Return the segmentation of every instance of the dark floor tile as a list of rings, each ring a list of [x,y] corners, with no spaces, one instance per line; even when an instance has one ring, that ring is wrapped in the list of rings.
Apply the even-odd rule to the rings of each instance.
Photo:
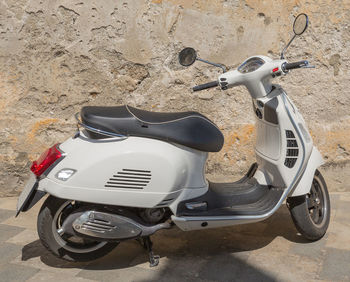
[[[95,269],[91,270],[89,269],[83,270],[76,276],[80,277],[99,281],[103,280],[104,282],[115,281],[154,281],[158,280],[157,277],[157,273],[151,269],[149,270],[137,267],[130,268],[116,269],[104,270],[106,269],[99,270]]]
[[[15,216],[15,212],[10,210],[0,209],[0,223],[6,220],[11,217],[14,217]]]
[[[324,252],[323,250],[325,246],[327,238],[327,233],[321,240],[313,242],[307,241],[303,243],[298,243],[292,244],[290,248],[289,253],[301,256],[307,257],[313,260],[322,260],[324,256]]]
[[[2,264],[5,264],[9,262],[20,255],[22,247],[14,244],[6,243],[0,243],[0,268]]]
[[[350,281],[350,251],[332,248],[325,248],[326,254],[322,269],[319,278],[334,281]]]
[[[214,258],[209,259],[203,264],[200,273],[200,278],[205,280],[216,281],[276,281],[276,279],[269,274],[260,269],[255,266],[248,263],[246,261],[232,255],[221,255]]]
[[[4,266],[0,266],[0,281],[4,282],[17,281],[15,282],[21,281],[25,281],[36,274],[39,270],[39,269],[34,268],[20,265],[12,264],[7,264]]]
[[[344,201],[338,200],[337,204],[337,208],[336,212],[335,219],[337,222],[342,223],[349,224],[350,205],[349,201]]]
[[[24,228],[12,226],[1,224],[0,225],[0,243],[5,241],[23,231],[24,229]]]

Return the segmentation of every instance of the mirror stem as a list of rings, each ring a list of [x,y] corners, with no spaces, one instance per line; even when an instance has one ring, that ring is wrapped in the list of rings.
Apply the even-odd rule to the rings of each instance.
[[[284,59],[284,54],[287,49],[290,45],[296,36],[296,34],[294,34],[294,35],[288,43],[284,48],[281,53],[281,59]]]
[[[221,64],[213,63],[203,59],[197,57],[196,60],[212,65],[220,68],[224,71],[222,72],[226,72],[227,70],[225,66]]]

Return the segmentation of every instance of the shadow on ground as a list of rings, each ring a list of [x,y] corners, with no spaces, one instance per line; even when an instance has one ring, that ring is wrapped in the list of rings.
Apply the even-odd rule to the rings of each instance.
[[[199,231],[184,232],[176,228],[161,231],[151,237],[154,243],[154,252],[163,258],[159,266],[151,269],[147,267],[148,257],[146,252],[136,240],[128,241],[122,243],[108,255],[103,258],[87,263],[73,263],[64,261],[55,257],[44,248],[38,239],[22,248],[22,260],[27,260],[34,257],[39,257],[44,264],[56,268],[81,268],[83,273],[89,273],[86,277],[99,280],[95,274],[101,271],[105,272],[110,270],[129,271],[131,276],[129,276],[130,280],[146,281],[155,280],[165,280],[169,281],[182,279],[191,280],[197,279],[223,281],[231,280],[257,281],[271,281],[276,280],[271,275],[251,264],[247,261],[250,251],[256,250],[266,247],[277,237],[283,237],[289,241],[300,243],[308,243],[297,233],[288,210],[285,205],[280,208],[278,212],[268,219],[259,223],[216,229],[210,229]],[[115,272],[111,278],[117,278]]]

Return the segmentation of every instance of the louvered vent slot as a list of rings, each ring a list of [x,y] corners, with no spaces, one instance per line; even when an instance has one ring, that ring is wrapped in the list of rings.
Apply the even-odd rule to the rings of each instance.
[[[295,164],[297,159],[295,158],[286,158],[284,164],[286,166],[289,168],[292,168]]]
[[[290,130],[286,130],[286,138],[295,138],[294,133]]]
[[[148,184],[151,180],[151,171],[147,170],[127,169],[122,169],[122,171],[120,171],[107,181],[105,187],[112,188],[117,188],[138,189],[144,189]]]
[[[298,156],[298,151],[300,150],[296,149],[287,149],[287,156]]]
[[[287,147],[298,147],[297,142],[296,140],[287,140]]]
[[[294,134],[293,131],[289,130],[286,130],[287,146],[286,154],[286,158],[284,164],[286,167],[290,168],[294,167],[295,163],[296,163],[299,153],[298,144]]]

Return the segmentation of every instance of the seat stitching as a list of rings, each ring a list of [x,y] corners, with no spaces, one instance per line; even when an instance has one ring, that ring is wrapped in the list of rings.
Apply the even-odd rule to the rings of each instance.
[[[174,122],[182,120],[193,117],[196,118],[200,118],[208,122],[217,128],[218,130],[221,134],[223,137],[223,135],[219,128],[214,123],[207,119],[200,116],[191,115],[186,117],[181,118],[170,121],[164,122],[157,122],[159,123],[152,122],[148,122],[144,121],[139,118],[130,110],[128,105],[125,105],[130,114],[136,118],[138,120],[144,123],[151,124],[155,124],[153,125],[160,124],[165,124]]]

